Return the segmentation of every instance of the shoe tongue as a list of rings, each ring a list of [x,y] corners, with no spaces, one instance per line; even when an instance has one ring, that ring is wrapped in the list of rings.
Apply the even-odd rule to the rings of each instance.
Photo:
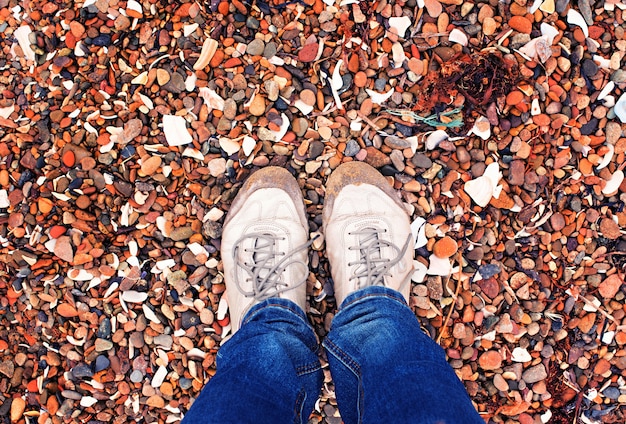
[[[255,264],[260,265],[265,265],[259,275],[262,278],[268,277],[269,271],[267,268],[273,266],[273,259],[276,254],[276,241],[273,235],[269,233],[261,234],[267,237],[257,238],[254,242],[254,251],[252,258]]]

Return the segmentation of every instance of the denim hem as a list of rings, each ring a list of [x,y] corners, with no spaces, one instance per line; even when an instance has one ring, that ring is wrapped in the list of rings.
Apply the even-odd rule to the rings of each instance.
[[[340,306],[338,312],[338,314],[345,310],[352,305],[367,298],[374,297],[384,297],[396,301],[406,307],[408,307],[404,296],[397,291],[387,287],[381,286],[370,286],[355,291],[346,297]]]
[[[310,327],[305,312],[297,304],[290,300],[281,298],[270,298],[252,306],[245,314],[242,320],[241,326],[254,319],[255,315],[265,308],[279,308],[296,316],[302,320],[306,325]]]

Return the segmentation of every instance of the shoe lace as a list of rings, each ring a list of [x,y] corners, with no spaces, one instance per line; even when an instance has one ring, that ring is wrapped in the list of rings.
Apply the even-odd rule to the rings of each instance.
[[[360,260],[349,262],[347,266],[357,266],[350,279],[358,279],[360,288],[377,285],[385,285],[384,278],[396,264],[402,260],[410,244],[412,237],[410,233],[402,248],[382,238],[380,234],[388,232],[387,230],[374,227],[364,227],[356,231],[349,232],[348,234],[357,236],[358,244],[347,248],[350,250],[360,250]],[[388,257],[383,257],[382,252],[382,248],[391,248],[392,254]]]
[[[286,240],[285,236],[276,236],[272,234],[259,232],[244,235],[235,242],[233,252],[233,257],[235,264],[245,270],[248,275],[246,282],[252,281],[252,290],[248,291],[243,288],[237,272],[235,273],[234,282],[241,293],[247,297],[252,297],[259,302],[275,296],[281,293],[295,288],[305,283],[308,276],[308,267],[305,262],[293,258],[294,254],[309,247],[313,240],[295,248],[290,253],[277,251],[277,241]],[[286,283],[282,277],[286,269],[293,265],[302,266],[304,270],[303,275],[299,281]],[[239,254],[242,244],[249,239],[253,239],[252,248],[243,248],[245,253],[251,253],[252,262],[240,261]]]

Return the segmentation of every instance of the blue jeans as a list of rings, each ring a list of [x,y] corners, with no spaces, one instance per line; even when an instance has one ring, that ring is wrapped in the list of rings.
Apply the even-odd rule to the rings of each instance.
[[[324,342],[341,416],[345,423],[408,423],[485,424],[474,408],[464,387],[446,360],[443,349],[421,331],[418,320],[398,292],[384,287],[374,286],[354,292],[345,299],[333,321],[331,329]],[[301,309],[288,300],[274,298],[255,305],[247,314],[239,331],[217,353],[217,372],[204,388],[183,420],[183,424],[210,423],[306,423],[320,393],[323,377],[318,358],[318,344],[314,333]]]

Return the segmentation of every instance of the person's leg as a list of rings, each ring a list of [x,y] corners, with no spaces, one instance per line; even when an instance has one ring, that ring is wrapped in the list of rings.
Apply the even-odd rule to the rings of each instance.
[[[296,181],[286,169],[269,167],[254,173],[241,188],[230,209],[223,229],[221,251],[231,324],[234,335],[219,350],[216,364],[217,372],[200,394],[185,417],[184,424],[201,423],[302,423],[307,421],[320,392],[323,376],[317,355],[318,343],[312,328],[308,325],[304,311],[306,304],[306,282],[308,275],[308,227],[302,195]]]
[[[334,319],[330,332],[323,343],[328,355],[328,360],[335,387],[339,409],[345,423],[381,423],[385,422],[430,424],[441,423],[453,424],[468,423],[483,424],[461,382],[447,362],[442,348],[420,330],[419,322],[400,293],[386,287],[372,286],[349,294]]]
[[[276,298],[266,300],[254,306],[246,316],[239,331],[219,349],[217,356],[217,372],[206,385],[183,420],[183,424],[218,423],[244,424],[249,423],[306,423],[317,399],[322,385],[323,377],[317,353],[318,346],[316,337],[300,307],[285,299]]]
[[[364,163],[346,163],[336,169],[327,182],[323,221],[326,238],[326,247],[335,287],[335,293],[340,309],[323,344],[327,351],[330,370],[334,380],[339,409],[345,424],[360,423],[482,423],[463,386],[446,360],[443,350],[420,330],[419,322],[407,305],[410,292],[413,253],[409,218],[406,210],[385,178],[373,168]]]

